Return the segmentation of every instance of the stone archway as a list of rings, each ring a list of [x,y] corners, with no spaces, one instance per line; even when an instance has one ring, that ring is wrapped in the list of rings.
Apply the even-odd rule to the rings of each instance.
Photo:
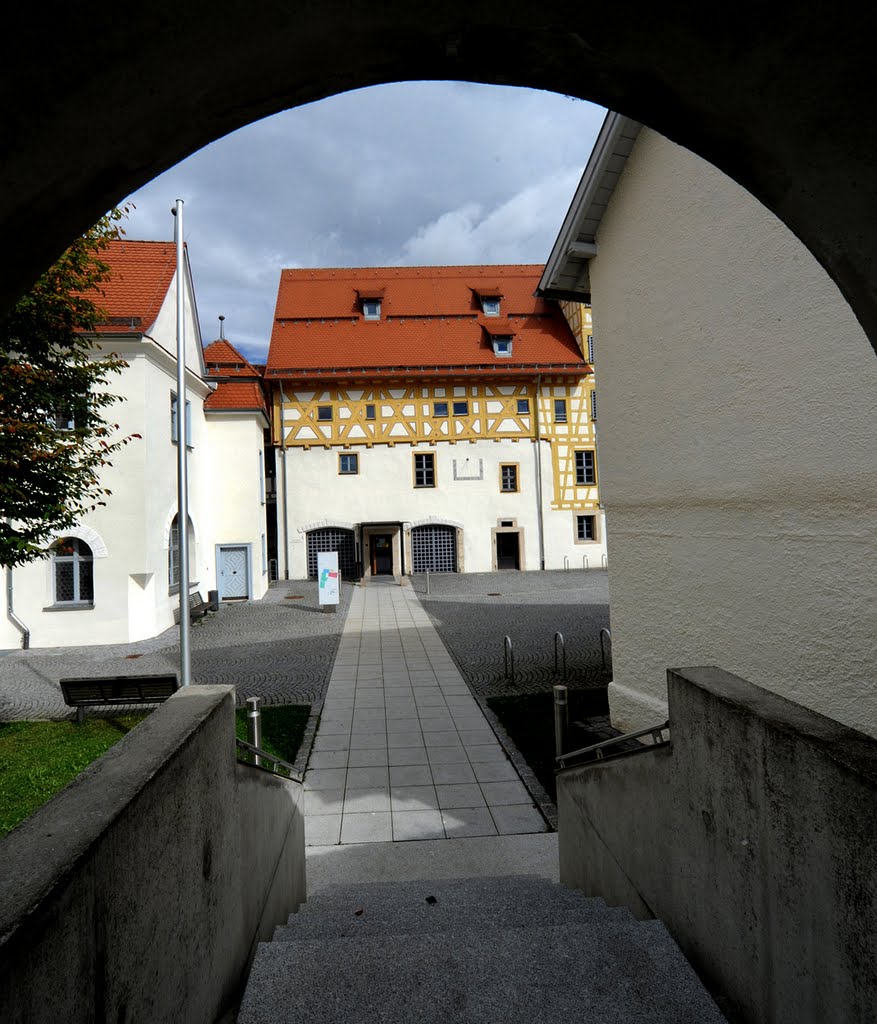
[[[418,79],[454,79],[548,89],[592,100],[635,117],[707,159],[748,188],[801,238],[841,288],[873,342],[877,343],[877,126],[870,110],[877,79],[872,53],[873,17],[861,4],[835,3],[827,23],[824,5],[806,1],[794,7],[740,4],[718,21],[693,5],[674,10],[626,4],[591,6],[560,0],[548,6],[531,0],[450,0],[436,7],[389,0],[354,5],[345,0],[279,5],[272,0],[252,0],[244,10],[226,0],[180,4],[157,0],[134,10],[105,4],[84,18],[77,7],[63,7],[46,19],[32,7],[19,7],[6,18],[0,80],[4,129],[0,178],[0,235],[10,259],[0,287],[0,311],[15,299],[76,233],[91,224],[104,210],[191,152],[252,120],[344,90],[385,82]]]

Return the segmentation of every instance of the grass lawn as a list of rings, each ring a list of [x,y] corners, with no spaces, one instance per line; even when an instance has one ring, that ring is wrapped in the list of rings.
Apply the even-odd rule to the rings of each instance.
[[[89,718],[80,726],[73,722],[26,722],[0,723],[0,835],[6,834],[71,781],[85,768],[146,717],[142,713],[110,718]]]
[[[272,754],[293,765],[305,731],[310,713],[310,705],[291,705],[287,706],[261,706],[262,730],[262,747],[267,753]],[[247,731],[246,727],[247,711],[245,707],[236,710],[236,733],[238,738],[247,741]]]
[[[553,692],[487,698],[487,704],[496,715],[518,749],[553,801],[556,800]],[[569,689],[570,721],[608,712],[605,689],[580,691]],[[586,746],[605,737],[589,734],[584,729],[570,728],[570,750]]]

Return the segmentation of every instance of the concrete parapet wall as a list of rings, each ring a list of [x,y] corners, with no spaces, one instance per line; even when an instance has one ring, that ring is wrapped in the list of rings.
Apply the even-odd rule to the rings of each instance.
[[[823,1024],[827,1021],[871,1022],[877,1002],[877,872],[873,856],[877,845],[877,741],[715,668],[668,671],[672,747],[564,771],[558,777],[560,872],[563,883],[628,907],[641,917],[660,917],[733,1019],[758,1024]]]
[[[302,787],[235,763],[233,687],[198,687],[181,690],[0,844],[4,867],[0,888],[0,1019],[10,1022],[213,1021],[233,1010],[255,941],[265,938],[305,897]]]

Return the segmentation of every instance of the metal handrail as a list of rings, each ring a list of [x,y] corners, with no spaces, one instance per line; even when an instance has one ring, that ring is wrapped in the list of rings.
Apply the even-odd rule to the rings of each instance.
[[[661,746],[669,745],[669,737],[665,740],[662,733],[670,731],[670,721],[668,720],[661,724],[616,737],[573,751],[557,756],[556,761],[560,768],[567,767],[566,762],[570,759],[586,755],[593,754],[596,759],[605,759],[607,750],[647,735],[651,735],[653,739],[653,744],[642,744],[640,749],[618,752],[609,756],[616,756],[631,755],[646,752]]]
[[[569,571],[570,566],[569,559],[568,555],[564,555],[564,571]]]
[[[251,759],[238,755],[239,762],[268,771],[272,774],[281,775],[281,777],[287,777],[294,781],[303,782],[303,774],[292,765],[260,748],[236,737],[236,745],[239,751],[244,750],[249,754]],[[272,763],[272,768],[266,767],[266,762]]]
[[[602,666],[604,673],[606,670],[606,662],[604,644],[604,633],[609,642],[611,650],[612,642],[611,633],[609,629],[605,627],[600,629],[599,636]]]
[[[562,633],[558,631],[554,635],[554,671],[556,676],[558,671],[558,637],[560,641],[563,658],[563,682],[567,683],[567,665],[565,641]]]
[[[509,663],[511,666],[511,681],[514,685],[515,679],[514,658],[512,642],[510,637],[507,634],[504,638],[504,678],[509,680]]]
[[[589,561],[587,555],[582,555],[582,566],[583,570],[589,570]]]

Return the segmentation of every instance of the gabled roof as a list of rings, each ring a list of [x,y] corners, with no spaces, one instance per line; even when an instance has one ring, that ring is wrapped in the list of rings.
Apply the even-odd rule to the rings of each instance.
[[[268,417],[268,411],[258,372],[234,346],[225,339],[218,339],[204,349],[207,378],[216,382],[216,388],[204,402],[205,412],[243,412],[258,411]]]
[[[358,268],[282,270],[265,377],[312,379],[349,373],[361,377],[465,375],[564,373],[580,376],[590,371],[558,306],[533,296],[542,268],[538,265]],[[478,293],[486,287],[492,295],[501,295],[501,322],[514,338],[513,358],[495,356],[489,332],[496,332],[497,319],[484,316]],[[359,297],[373,294],[382,289],[380,320],[365,320]]]
[[[579,184],[547,262],[538,287],[538,295],[557,299],[590,300],[588,262],[596,253],[596,233],[641,128],[641,124],[611,110],[606,116]]]
[[[120,334],[129,333],[148,334],[152,329],[172,282],[176,268],[176,245],[172,242],[135,241],[123,239],[110,242],[108,248],[99,257],[112,267],[110,278],[98,291],[87,294],[106,315],[106,320],[97,326],[96,332]]]

